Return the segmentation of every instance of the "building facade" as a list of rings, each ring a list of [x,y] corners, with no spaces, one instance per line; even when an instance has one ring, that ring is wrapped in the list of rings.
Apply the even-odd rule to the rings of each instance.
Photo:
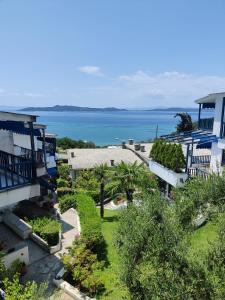
[[[37,116],[31,115],[4,112],[0,112],[0,211],[11,208],[21,201],[30,199],[38,201],[42,201],[44,197],[53,192],[55,188],[54,181],[57,174],[56,159],[55,160],[56,144],[56,140],[54,135],[45,134],[46,126],[37,124]]]

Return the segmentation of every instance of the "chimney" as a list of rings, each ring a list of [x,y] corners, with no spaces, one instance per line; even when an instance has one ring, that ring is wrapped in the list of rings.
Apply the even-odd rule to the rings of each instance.
[[[129,145],[133,145],[134,144],[134,140],[133,139],[129,139],[128,142]]]
[[[143,152],[145,152],[145,145],[141,145],[140,147],[140,151]]]
[[[110,160],[111,166],[114,166],[114,160]]]

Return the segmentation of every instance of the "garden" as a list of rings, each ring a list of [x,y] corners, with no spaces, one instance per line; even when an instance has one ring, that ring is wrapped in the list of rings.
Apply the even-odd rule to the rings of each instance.
[[[71,207],[76,208],[80,217],[81,227],[81,236],[75,240],[68,254],[62,258],[67,274],[66,279],[80,290],[93,297],[106,300],[115,299],[216,299],[223,299],[225,295],[225,290],[223,286],[225,270],[224,263],[225,244],[224,233],[224,212],[225,176],[213,176],[207,181],[198,178],[189,180],[184,186],[173,190],[174,201],[169,204],[161,196],[155,178],[142,166],[127,166],[123,164],[108,171],[103,165],[95,170],[83,172],[75,182],[70,183],[71,193],[59,196],[59,205],[63,211]],[[96,208],[96,204],[101,204],[101,198],[120,192],[119,203],[124,197],[129,205],[124,209],[119,211]],[[200,215],[205,221],[198,227],[195,221]],[[134,201],[136,193],[141,201]]]

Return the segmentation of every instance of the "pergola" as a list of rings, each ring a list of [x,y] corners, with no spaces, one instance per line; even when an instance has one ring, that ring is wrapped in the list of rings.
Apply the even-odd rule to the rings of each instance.
[[[161,136],[161,138],[171,142],[182,144],[187,146],[186,161],[186,172],[188,168],[188,158],[190,157],[191,158],[191,162],[192,164],[193,149],[194,145],[198,145],[199,146],[210,143],[216,142],[218,141],[218,137],[210,132],[199,130],[195,130],[197,131],[189,131],[181,133],[178,133],[166,135]]]

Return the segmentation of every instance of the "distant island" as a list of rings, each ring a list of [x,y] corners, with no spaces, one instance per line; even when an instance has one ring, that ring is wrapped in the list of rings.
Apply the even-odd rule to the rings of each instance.
[[[31,112],[38,111],[49,111],[62,112],[66,111],[83,112],[102,112],[121,111],[126,111],[126,109],[121,109],[113,107],[98,108],[84,107],[75,106],[67,105],[54,105],[56,106],[46,107],[26,107],[18,111],[27,111]]]
[[[18,110],[21,111],[25,111],[30,112],[41,111],[62,112],[107,112],[128,111],[160,111],[187,112],[193,112],[198,111],[198,108],[188,108],[180,107],[158,108],[146,109],[148,108],[142,109],[122,109],[114,107],[97,108],[89,107],[84,107],[69,105],[54,105],[56,106],[46,107],[26,107]]]

